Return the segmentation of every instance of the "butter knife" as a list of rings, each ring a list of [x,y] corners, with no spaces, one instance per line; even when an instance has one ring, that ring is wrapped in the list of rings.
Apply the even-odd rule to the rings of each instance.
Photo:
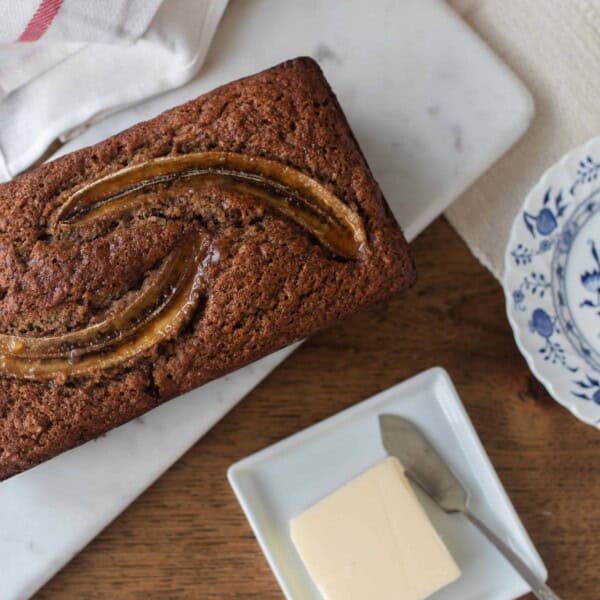
[[[420,431],[410,422],[396,415],[383,414],[379,416],[381,434],[384,447],[389,454],[398,458],[403,466],[407,477],[415,483],[447,513],[461,513],[467,517],[504,556],[527,583],[536,597],[542,600],[561,600],[503,540],[471,512],[469,506],[470,494],[466,488]]]

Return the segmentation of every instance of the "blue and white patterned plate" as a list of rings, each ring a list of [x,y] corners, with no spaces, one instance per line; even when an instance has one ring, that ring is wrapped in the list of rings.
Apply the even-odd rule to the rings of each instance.
[[[507,311],[517,344],[533,372],[553,397],[581,420],[600,428],[600,137],[568,153],[560,162],[549,169],[526,197],[523,208],[514,221],[505,257],[504,291],[506,295]]]

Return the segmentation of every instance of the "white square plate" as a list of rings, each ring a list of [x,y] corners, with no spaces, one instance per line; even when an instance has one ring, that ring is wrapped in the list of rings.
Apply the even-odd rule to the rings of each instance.
[[[434,368],[420,374],[336,415],[236,463],[229,469],[228,477],[261,547],[287,598],[308,600],[321,598],[293,545],[287,525],[292,518],[386,456],[379,433],[378,415],[384,413],[398,414],[409,419],[419,427],[472,492],[472,510],[505,539],[543,580],[548,572],[518,517],[489,460],[447,373],[442,368]],[[460,567],[462,574],[458,580],[431,597],[436,600],[512,600],[526,593],[530,589],[492,545],[461,515],[446,515],[421,493],[417,491],[430,517]]]

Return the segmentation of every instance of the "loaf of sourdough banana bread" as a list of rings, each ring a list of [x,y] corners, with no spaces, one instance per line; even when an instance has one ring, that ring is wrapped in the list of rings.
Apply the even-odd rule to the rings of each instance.
[[[0,479],[6,478],[99,435],[180,394],[220,376],[410,286],[415,281],[415,269],[405,241],[369,169],[335,97],[314,60],[299,58],[227,85],[86,149],[69,154],[0,186]]]

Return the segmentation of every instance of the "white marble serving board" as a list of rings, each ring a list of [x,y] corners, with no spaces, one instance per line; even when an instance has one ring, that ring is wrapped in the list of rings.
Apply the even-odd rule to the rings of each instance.
[[[527,91],[479,39],[443,2],[436,0],[392,0],[388,1],[338,0],[297,2],[293,0],[237,0],[230,3],[213,44],[205,67],[194,83],[115,115],[95,125],[65,147],[64,152],[95,142],[110,134],[226,82],[301,54],[317,58],[334,88],[372,168],[409,240],[415,237],[504,152],[524,132],[534,111]],[[103,437],[0,484],[0,598],[7,600],[29,597],[80,550],[297,346],[293,346],[162,406]]]

